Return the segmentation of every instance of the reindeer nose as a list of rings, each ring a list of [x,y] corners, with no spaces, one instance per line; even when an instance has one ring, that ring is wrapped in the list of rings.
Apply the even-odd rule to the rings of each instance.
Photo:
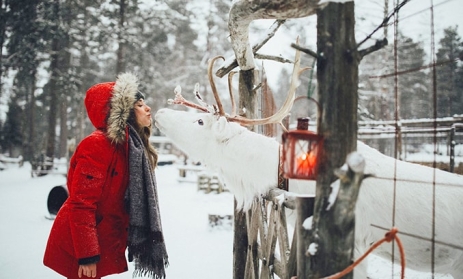
[[[161,109],[157,111],[154,117],[155,122],[155,126],[159,128],[160,130],[161,128],[159,121],[160,116],[161,118],[161,113],[162,115],[165,111],[165,109]]]
[[[165,109],[159,109],[156,113],[154,117],[155,121],[156,120],[160,117],[159,116],[165,112]]]
[[[168,110],[164,108],[162,108],[160,109],[156,112],[156,115],[159,115],[164,113]]]

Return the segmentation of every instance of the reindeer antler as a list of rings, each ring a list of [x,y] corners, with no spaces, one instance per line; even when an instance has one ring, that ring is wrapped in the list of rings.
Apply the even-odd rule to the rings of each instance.
[[[300,51],[296,49],[293,71],[291,78],[290,86],[287,97],[282,106],[276,113],[271,116],[265,118],[257,119],[251,119],[240,116],[228,117],[226,118],[230,121],[237,122],[244,126],[278,123],[282,125],[282,121],[290,112],[295,99],[296,88],[300,85],[299,77],[301,73],[309,68],[300,69]]]
[[[213,77],[212,70],[214,64],[216,60],[220,58],[224,60],[226,59],[222,56],[216,56],[209,61],[208,70],[208,76],[210,84],[214,97],[216,100],[217,105],[218,113],[220,116],[225,116],[225,113],[219,96],[217,91]]]
[[[232,115],[226,115],[224,111],[223,106],[216,88],[212,73],[212,69],[215,62],[219,58],[224,59],[224,56],[216,56],[209,61],[208,70],[208,76],[212,91],[217,104],[217,106],[213,106],[215,112],[211,112],[199,93],[199,84],[196,84],[194,93],[196,98],[202,105],[195,104],[189,101],[185,100],[181,94],[181,89],[179,85],[175,89],[175,100],[170,99],[168,100],[169,104],[178,104],[197,109],[206,112],[217,114],[226,117],[228,121],[235,122],[245,126],[277,123],[283,126],[282,121],[290,112],[295,99],[296,90],[300,83],[299,78],[300,74],[310,68],[300,68],[300,60],[301,55],[298,49],[296,51],[293,70],[291,78],[290,87],[288,91],[287,97],[282,106],[276,113],[269,117],[258,119],[251,119],[237,115],[236,114],[236,108],[232,87],[232,79],[233,73],[229,73],[228,81],[230,97],[232,102]],[[298,38],[296,42],[298,44]]]
[[[175,95],[175,99],[169,99],[167,100],[168,104],[177,104],[182,105],[196,109],[197,109],[204,112],[210,112],[210,111],[206,106],[202,106],[191,102],[186,100],[181,94],[181,88],[178,84],[174,90]],[[202,102],[202,99],[198,92],[199,84],[195,84],[195,96],[200,98]]]

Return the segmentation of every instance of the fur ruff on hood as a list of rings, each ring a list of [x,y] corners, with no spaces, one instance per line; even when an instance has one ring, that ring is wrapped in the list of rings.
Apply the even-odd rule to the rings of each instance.
[[[107,136],[112,142],[117,144],[125,141],[126,139],[127,121],[131,110],[136,100],[135,96],[138,91],[138,80],[136,76],[130,73],[123,73],[118,76],[113,89],[113,95],[110,101],[110,109],[107,122]]]
[[[134,104],[137,100],[138,88],[138,79],[133,73],[122,73],[117,78],[115,82],[107,82],[95,84],[86,91],[85,104],[89,118],[96,129],[104,130],[112,143],[120,144],[126,140],[127,121]]]

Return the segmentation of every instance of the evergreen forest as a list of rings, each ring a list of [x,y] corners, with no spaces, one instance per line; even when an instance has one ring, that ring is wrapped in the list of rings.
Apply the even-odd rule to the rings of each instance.
[[[54,158],[66,157],[68,140],[72,139],[78,142],[93,130],[83,106],[85,91],[93,84],[104,81],[114,81],[118,73],[129,71],[136,73],[140,81],[141,91],[146,93],[148,103],[154,112],[167,105],[167,99],[172,98],[174,87],[181,85],[184,93],[192,91],[195,83],[200,82],[203,96],[208,97],[207,61],[218,54],[228,58],[233,56],[227,22],[232,1],[226,0],[193,1],[175,0],[142,1],[136,0],[0,0],[0,152],[15,157],[22,155],[25,160],[30,160],[42,154]],[[359,72],[359,91],[360,97],[359,120],[388,120],[394,118],[395,101],[393,97],[396,77],[398,81],[401,119],[431,118],[434,108],[439,118],[463,114],[463,42],[456,26],[447,26],[440,40],[436,42],[435,67],[429,66],[429,46],[399,32],[396,43],[390,40],[387,46],[365,57],[361,62]],[[310,34],[307,20],[293,19],[277,32],[289,33],[291,38],[301,35],[303,45],[305,37],[316,36],[314,23],[310,25]],[[284,99],[289,73],[282,69],[276,88],[272,88],[277,105]],[[316,83],[311,72],[302,77],[301,93],[316,96]],[[313,66],[313,60],[306,54],[303,64]],[[266,32],[260,27],[253,27],[255,32]],[[396,68],[400,75],[393,75]],[[229,94],[225,87],[222,94]],[[438,95],[435,101],[433,91]]]

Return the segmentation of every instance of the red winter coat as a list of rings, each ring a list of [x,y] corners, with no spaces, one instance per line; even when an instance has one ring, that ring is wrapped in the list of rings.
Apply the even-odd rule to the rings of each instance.
[[[52,227],[43,260],[44,264],[67,278],[78,278],[78,265],[97,262],[97,277],[101,277],[111,274],[124,272],[128,270],[125,252],[127,244],[128,215],[125,210],[124,197],[128,182],[127,148],[125,136],[125,128],[128,114],[120,113],[119,108],[124,109],[134,106],[131,99],[126,103],[118,97],[130,94],[136,95],[132,88],[125,86],[125,82],[135,82],[137,86],[136,79],[122,79],[120,75],[117,81],[95,85],[87,91],[85,103],[89,117],[97,130],[81,141],[71,159],[67,182],[69,196],[59,211]],[[123,118],[113,123],[114,119],[106,121],[113,115]],[[122,93],[118,91],[122,86]]]

